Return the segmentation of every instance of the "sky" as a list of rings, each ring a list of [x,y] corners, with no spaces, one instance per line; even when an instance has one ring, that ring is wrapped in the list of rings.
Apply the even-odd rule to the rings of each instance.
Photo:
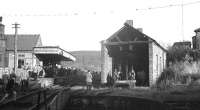
[[[7,34],[14,34],[14,30],[12,24],[16,22],[20,24],[20,27],[18,31],[19,34],[40,34],[44,46],[59,46],[64,49],[68,51],[89,50],[100,50],[101,48],[100,41],[108,38],[115,32],[121,28],[126,20],[133,20],[133,26],[136,28],[143,28],[143,33],[151,37],[157,41],[165,47],[178,41],[191,41],[193,36],[195,35],[194,30],[200,27],[200,17],[199,13],[200,7],[200,1],[196,0],[1,0],[0,14],[3,18],[3,23],[6,27],[5,32]],[[182,9],[180,5],[174,6],[176,4],[181,4],[183,1],[183,4],[192,3],[188,5],[184,5],[183,10],[183,25],[182,22]],[[157,8],[163,6],[170,6],[163,8]]]

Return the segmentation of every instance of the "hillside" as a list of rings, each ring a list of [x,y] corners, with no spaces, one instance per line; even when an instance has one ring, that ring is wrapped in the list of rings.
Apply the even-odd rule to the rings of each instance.
[[[101,52],[99,51],[73,51],[69,52],[71,53],[76,57],[76,61],[74,62],[70,62],[66,63],[65,61],[64,65],[72,67],[75,67],[83,69],[87,69],[96,71],[100,71],[101,67]]]

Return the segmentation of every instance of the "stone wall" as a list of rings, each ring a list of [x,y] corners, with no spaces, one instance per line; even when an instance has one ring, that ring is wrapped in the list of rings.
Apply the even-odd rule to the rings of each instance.
[[[105,41],[102,41],[101,44],[101,83],[106,83],[107,81],[107,76],[108,74],[112,74],[112,58],[108,55],[108,51],[105,45],[104,46]]]
[[[153,42],[149,43],[149,75],[150,87],[151,85],[156,83],[156,81],[160,75],[163,71],[166,65],[166,52],[161,48]]]
[[[153,42],[149,43],[149,86],[151,86],[153,82],[153,47],[152,43]]]
[[[0,34],[0,67],[2,67],[2,68],[6,67],[5,61],[6,49],[5,51],[6,46],[6,42],[5,37],[3,34]]]

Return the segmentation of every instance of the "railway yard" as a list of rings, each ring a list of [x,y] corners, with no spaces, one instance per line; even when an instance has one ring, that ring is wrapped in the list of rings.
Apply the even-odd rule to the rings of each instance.
[[[78,109],[89,110],[128,110],[134,109],[141,110],[198,110],[200,101],[200,95],[198,95],[199,89],[187,89],[167,91],[157,91],[150,88],[143,88],[137,87],[133,89],[111,88],[94,88],[90,91],[85,90],[85,86],[63,87],[54,84],[51,88],[36,88],[28,90],[26,93],[19,93],[16,99],[8,98],[0,104],[0,109],[3,110],[80,110]]]

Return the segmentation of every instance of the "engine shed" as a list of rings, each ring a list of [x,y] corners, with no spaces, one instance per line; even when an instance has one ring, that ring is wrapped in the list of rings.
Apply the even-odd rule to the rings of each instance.
[[[124,23],[124,26],[107,39],[102,41],[101,44],[102,46],[101,50],[102,62],[101,69],[102,67],[102,71],[101,80],[104,84],[109,73],[113,76],[117,73],[114,72],[116,71],[121,73],[119,80],[129,80],[130,73],[131,73],[134,69],[135,73],[136,86],[150,86],[154,84],[161,73],[165,67],[166,59],[166,50],[158,43],[152,38],[146,35],[141,31],[143,29],[137,29],[133,27],[133,24],[131,20],[128,20],[128,21]]]

